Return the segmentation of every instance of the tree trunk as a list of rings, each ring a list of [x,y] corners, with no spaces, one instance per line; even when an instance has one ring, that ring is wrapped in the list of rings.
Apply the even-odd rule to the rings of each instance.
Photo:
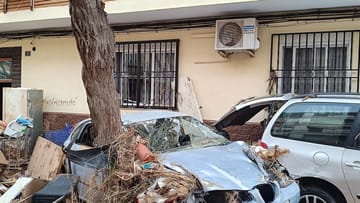
[[[116,90],[113,75],[113,70],[115,63],[115,41],[113,32],[108,24],[107,15],[104,10],[104,3],[100,0],[70,0],[70,12],[73,31],[76,40],[77,46],[82,62],[82,78],[86,91],[87,97],[87,101],[93,123],[94,131],[96,135],[94,143],[98,146],[109,144],[113,141],[113,138],[119,134],[121,130],[120,113],[120,98]]]

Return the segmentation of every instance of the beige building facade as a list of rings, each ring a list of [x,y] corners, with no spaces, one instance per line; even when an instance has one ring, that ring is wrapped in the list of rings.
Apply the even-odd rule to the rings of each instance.
[[[160,49],[160,64],[172,63],[172,54],[177,54],[173,70],[175,79],[164,82],[156,82],[155,76],[150,74],[150,79],[141,81],[142,88],[156,88],[156,85],[167,85],[171,90],[163,96],[163,100],[175,105],[159,107],[181,110],[201,117],[205,120],[216,120],[238,101],[249,97],[291,92],[298,93],[324,92],[328,91],[359,92],[359,41],[360,19],[353,17],[337,19],[335,13],[333,18],[307,21],[304,17],[297,21],[279,22],[266,22],[263,17],[258,21],[257,33],[260,44],[253,57],[245,50],[231,54],[226,57],[215,49],[216,31],[215,22],[222,17],[217,15],[212,22],[200,27],[191,26],[171,29],[159,22],[156,28],[146,29],[118,29],[114,28],[120,63],[130,63],[129,55],[140,48],[129,47],[128,42],[150,43],[163,41],[172,40],[164,49]],[[46,34],[31,35],[31,28],[25,37],[8,37],[7,33],[13,33],[26,21],[40,21],[45,17],[55,22],[58,16],[58,24],[69,17],[65,13],[66,6],[39,8],[32,11],[9,11],[0,15],[0,26],[4,26],[1,31],[0,48],[21,48],[21,87],[44,89],[43,109],[46,114],[89,114],[85,92],[81,79],[81,64],[74,37],[70,34]],[[210,3],[203,1],[176,1],[172,4],[160,0],[153,4],[139,3],[139,1],[107,1],[107,11],[111,14],[125,14],[135,12],[147,12],[140,15],[163,9],[169,11],[176,9],[206,7],[236,3],[248,4],[252,1],[214,1]],[[123,102],[123,110],[137,110],[157,108],[151,101],[159,94],[151,90],[143,90],[138,92],[145,97],[136,96]],[[141,56],[148,64],[148,70],[155,71],[157,66],[149,63],[156,63],[156,54],[146,54],[146,44]],[[130,85],[135,81],[127,75],[127,82],[118,84],[127,86],[127,95],[131,90]],[[303,73],[296,73],[296,67],[300,67],[302,63],[311,68]],[[330,68],[335,68],[335,74],[341,78],[333,79]],[[40,29],[51,32],[54,25]],[[161,54],[170,50],[175,50],[168,55]],[[183,78],[191,79],[191,86],[187,86],[189,81]],[[142,100],[137,103],[132,103],[137,98]],[[333,58],[338,58],[338,61],[332,62]],[[9,58],[6,54],[0,57]],[[123,81],[125,76],[119,76]],[[47,12],[54,8],[54,12]],[[285,61],[285,57],[292,58]]]

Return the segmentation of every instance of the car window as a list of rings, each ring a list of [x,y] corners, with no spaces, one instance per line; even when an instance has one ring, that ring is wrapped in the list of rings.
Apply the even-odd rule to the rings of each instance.
[[[69,140],[68,138],[64,143],[64,146],[68,147],[66,148],[71,148],[72,145],[77,142],[77,139],[81,136],[81,132],[82,133],[84,128],[87,124],[88,123],[81,122],[77,124],[74,128],[70,135],[71,136]]]
[[[76,144],[79,144],[89,146],[94,146],[94,142],[93,144],[94,138],[94,133],[92,123],[91,125],[90,123],[86,125],[81,132],[81,134],[79,135],[75,141]]]
[[[201,122],[191,117],[184,116],[186,117],[165,118],[154,120],[146,121],[128,125],[126,128],[135,127],[136,129],[142,137],[149,141],[149,147],[152,151],[161,152],[186,148],[194,148],[203,147],[222,144],[230,142],[226,138],[210,128]]]
[[[305,103],[295,103],[286,108],[277,119],[274,124],[271,131],[272,136],[285,138],[328,145],[343,146],[347,137],[351,134],[352,127],[359,111],[359,104],[331,103],[313,103],[307,102]]]

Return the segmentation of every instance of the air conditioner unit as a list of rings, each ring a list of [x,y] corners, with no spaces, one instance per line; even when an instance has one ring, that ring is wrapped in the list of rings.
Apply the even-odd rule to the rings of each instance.
[[[257,23],[255,18],[245,18],[243,19],[217,20],[216,25],[215,49],[219,51],[232,52],[242,51],[247,50],[254,50],[259,48],[259,42],[257,38]]]

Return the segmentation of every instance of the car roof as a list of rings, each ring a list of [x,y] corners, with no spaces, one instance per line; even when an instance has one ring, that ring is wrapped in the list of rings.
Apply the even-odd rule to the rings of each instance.
[[[236,110],[242,109],[244,106],[248,106],[259,103],[263,103],[275,101],[287,101],[293,98],[297,98],[297,95],[296,95],[289,93],[290,94],[279,95],[275,95],[260,97],[252,97],[239,101],[235,106],[231,107]]]
[[[360,99],[360,93],[342,93],[338,92],[334,93],[329,92],[327,93],[323,93],[303,94],[294,94],[290,93],[277,95],[272,95],[261,97],[252,97],[244,99],[238,102],[234,107],[236,110],[240,109],[245,105],[251,105],[252,103],[256,103],[270,101],[285,101],[293,99],[306,98],[329,98],[350,99]]]
[[[188,116],[185,114],[180,112],[165,110],[146,110],[142,111],[135,111],[129,112],[129,111],[121,113],[121,119],[123,124],[127,124],[132,123],[145,121],[158,119],[162,118],[179,117],[184,116]]]
[[[307,98],[325,98],[352,99],[360,99],[360,93],[343,93],[339,92],[333,93],[329,92],[327,93],[323,93],[303,94],[296,94],[288,93],[286,94],[272,95],[261,97],[252,97],[244,99],[238,102],[234,107],[236,110],[240,109],[245,105],[251,105],[252,103],[256,103],[270,101],[287,101],[292,99]]]
[[[298,95],[298,96],[294,98],[298,98],[305,97],[320,98],[331,98],[348,99],[360,99],[360,94],[358,93],[318,93],[316,94]]]
[[[246,99],[242,100],[235,105],[213,125],[219,130],[231,125],[242,125],[254,116],[260,111],[264,108],[271,105],[275,102],[290,102],[292,103],[302,101],[319,101],[346,102],[352,102],[360,103],[360,94],[356,93],[326,93],[304,94],[297,94],[287,93],[289,94],[277,95],[273,95],[262,97],[253,97]]]
[[[174,111],[166,110],[142,110],[140,111],[122,111],[121,113],[121,117],[122,123],[126,125],[129,124],[133,123],[146,121],[150,120],[154,120],[162,118],[166,118],[177,117],[188,116],[188,115],[183,113]],[[91,118],[88,118],[84,120],[79,123],[87,123],[91,122]]]

